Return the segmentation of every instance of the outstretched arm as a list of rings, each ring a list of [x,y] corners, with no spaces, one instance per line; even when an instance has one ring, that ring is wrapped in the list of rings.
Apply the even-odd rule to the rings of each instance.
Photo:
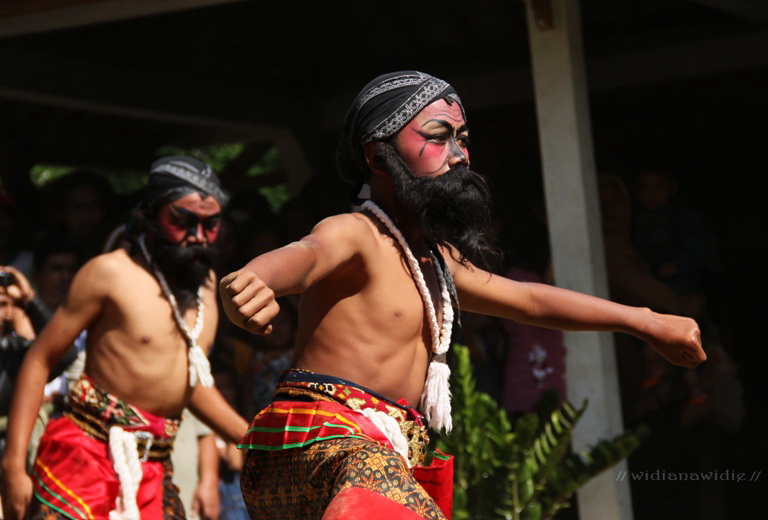
[[[237,325],[255,334],[268,334],[272,331],[271,321],[280,309],[274,299],[287,294],[299,294],[352,258],[359,251],[358,242],[369,228],[360,215],[346,214],[328,218],[319,223],[308,236],[299,241],[257,257],[241,269],[224,277],[220,283],[220,293],[225,313]]]
[[[543,284],[518,282],[488,273],[473,266],[464,267],[445,254],[454,277],[462,308],[468,311],[510,319],[523,323],[549,328],[567,330],[590,330],[620,332],[631,334],[645,341],[672,364],[693,368],[707,358],[702,349],[699,329],[695,321],[684,317],[656,313],[646,308],[631,307],[588,295]]]

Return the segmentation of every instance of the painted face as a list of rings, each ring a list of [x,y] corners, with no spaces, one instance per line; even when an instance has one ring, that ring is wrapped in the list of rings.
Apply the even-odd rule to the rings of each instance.
[[[468,137],[468,129],[460,106],[456,102],[449,104],[445,99],[440,99],[427,106],[395,136],[394,145],[413,173],[420,176],[435,176],[444,173],[453,166],[460,163],[469,166]]]
[[[198,193],[192,193],[181,198],[166,204],[160,208],[158,215],[158,224],[166,238],[171,243],[182,246],[196,244],[211,245],[216,239],[219,231],[221,214],[221,206],[211,195],[204,198]]]

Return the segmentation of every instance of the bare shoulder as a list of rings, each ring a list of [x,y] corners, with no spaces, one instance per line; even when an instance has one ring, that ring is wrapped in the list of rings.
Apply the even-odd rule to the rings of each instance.
[[[359,245],[372,238],[376,229],[374,225],[367,216],[360,213],[346,213],[325,218],[317,224],[309,235],[301,240],[311,243],[325,243],[332,244],[337,247],[342,247],[345,245]]]
[[[457,249],[448,243],[446,246],[439,246],[439,250],[443,258],[448,269],[451,273],[453,277],[460,277],[465,274],[469,274],[479,269],[468,262],[460,262],[461,257]]]
[[[312,234],[317,232],[326,233],[349,234],[347,235],[356,236],[370,228],[372,225],[368,217],[360,213],[344,213],[325,218],[318,223],[313,229]]]
[[[485,285],[499,277],[476,266],[467,260],[462,261],[460,253],[454,247],[450,245],[440,247],[439,249],[447,267],[456,283],[457,289],[461,290],[466,287],[471,287],[478,284]]]
[[[109,293],[111,289],[131,282],[142,268],[135,262],[125,250],[118,250],[99,255],[86,262],[77,273],[72,285],[75,290],[91,293]]]
[[[85,263],[78,274],[78,276],[97,277],[104,281],[111,281],[119,277],[122,277],[140,268],[125,250],[120,249],[96,256]]]

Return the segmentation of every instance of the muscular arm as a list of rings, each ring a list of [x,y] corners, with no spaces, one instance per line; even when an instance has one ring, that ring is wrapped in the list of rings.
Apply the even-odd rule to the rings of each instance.
[[[23,487],[24,467],[29,438],[43,398],[43,389],[51,369],[77,337],[98,315],[106,299],[111,273],[108,263],[99,256],[83,267],[74,279],[67,298],[26,354],[14,387],[14,394],[9,415],[6,450],[3,459],[3,469],[6,479],[4,490],[4,509],[15,512],[8,516],[14,519],[16,514],[23,514],[29,499],[25,491],[18,495],[14,486],[18,484]]]
[[[275,293],[278,297],[288,294],[302,292],[349,259],[358,251],[357,240],[360,234],[368,230],[368,226],[360,215],[344,214],[325,219],[316,225],[310,234],[299,241],[257,257],[247,264],[242,270],[252,272],[261,278]]]
[[[319,223],[308,236],[299,241],[255,258],[240,270],[224,277],[220,283],[220,290],[225,313],[235,324],[255,333],[268,334],[271,330],[270,322],[280,309],[274,301],[275,297],[302,292],[354,257],[359,250],[359,240],[369,234],[369,226],[360,215],[346,214],[328,218]]]
[[[464,267],[445,255],[452,270],[462,306],[467,311],[511,319],[523,323],[549,328],[567,330],[589,330],[623,332],[639,337],[648,343],[671,363],[683,366],[694,367],[707,358],[700,346],[699,329],[694,321],[683,317],[655,313],[646,308],[630,307],[580,293],[543,284],[518,282],[490,274],[475,267]]]

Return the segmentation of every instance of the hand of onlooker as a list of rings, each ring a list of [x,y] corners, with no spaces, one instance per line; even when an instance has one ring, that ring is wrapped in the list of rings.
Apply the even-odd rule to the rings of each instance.
[[[272,330],[271,320],[279,313],[279,306],[276,302],[274,292],[254,273],[247,271],[238,271],[225,276],[220,283],[220,293],[224,310],[226,314],[233,323],[255,334],[269,334]]]
[[[201,518],[209,520],[218,520],[220,513],[220,496],[217,479],[202,479],[198,484],[193,500],[193,512]]]
[[[24,306],[34,298],[35,293],[30,283],[23,273],[13,266],[8,265],[6,266],[0,266],[0,272],[5,272],[11,275],[13,279],[12,283],[7,286],[7,293],[9,297],[13,299],[16,305]]]
[[[700,331],[696,322],[690,318],[671,315],[653,313],[644,334],[644,338],[651,347],[672,364],[690,368],[694,368],[708,358],[702,348]]]
[[[24,310],[18,307],[14,307],[11,311],[11,318],[10,320],[13,324],[14,330],[18,336],[20,336],[28,340],[33,340],[36,336],[33,325]]]
[[[24,470],[13,472],[4,470],[3,475],[2,498],[3,518],[6,520],[22,520],[29,517],[29,506],[33,491],[33,485],[31,479]]]

